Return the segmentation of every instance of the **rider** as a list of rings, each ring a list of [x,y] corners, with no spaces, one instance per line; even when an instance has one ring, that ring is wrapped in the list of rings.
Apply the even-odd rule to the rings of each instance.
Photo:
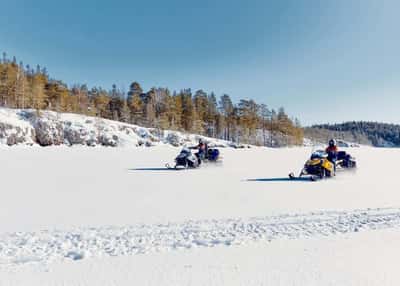
[[[207,150],[207,145],[204,141],[204,140],[200,138],[199,141],[199,143],[197,147],[198,151],[198,153],[196,154],[199,159],[199,163],[206,158]]]
[[[325,151],[328,155],[327,159],[331,162],[332,162],[334,166],[334,170],[336,174],[336,162],[338,153],[338,149],[337,144],[335,139],[330,139],[328,143],[328,146]]]

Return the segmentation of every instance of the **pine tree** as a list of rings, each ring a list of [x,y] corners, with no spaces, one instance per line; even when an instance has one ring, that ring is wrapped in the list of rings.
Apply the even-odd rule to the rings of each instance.
[[[215,95],[212,91],[211,93],[207,98],[207,109],[205,121],[207,131],[207,135],[211,137],[215,137],[216,136],[216,132],[217,130],[216,125],[218,113],[218,107],[217,100]]]
[[[155,97],[156,97],[155,89],[153,87],[149,92],[145,94],[144,101],[144,113],[147,126],[151,127],[155,127],[156,119],[156,110],[155,105],[156,101]]]
[[[32,94],[33,106],[36,110],[40,110],[45,108],[47,104],[47,100],[45,92],[45,88],[46,80],[41,73],[37,73],[33,75],[32,84]]]
[[[121,112],[121,121],[127,123],[131,122],[130,121],[131,116],[130,114],[130,110],[128,106],[127,100],[123,100],[123,104]]]
[[[263,137],[263,145],[267,147],[268,141],[266,132],[268,128],[268,122],[270,118],[271,114],[269,110],[265,104],[261,104],[260,106],[259,113],[260,111],[259,117],[260,115],[260,124],[261,124],[260,128],[262,129]]]
[[[77,84],[72,87],[71,92],[71,96],[75,98],[76,98],[76,106],[73,111],[79,113],[84,114],[88,114],[92,112],[89,109],[90,105],[89,96],[89,91],[87,85],[84,84],[82,85]]]
[[[138,124],[142,123],[143,119],[144,111],[143,113],[144,108],[143,101],[142,103],[141,96],[143,92],[143,91],[139,83],[135,82],[133,82],[130,86],[128,93],[127,102],[128,108],[130,109],[130,113],[131,117],[130,122],[135,123],[133,124]]]
[[[26,98],[29,91],[29,84],[28,79],[25,73],[23,64],[21,61],[18,68],[17,80],[17,84],[16,91],[17,95],[16,96],[17,100],[16,107],[24,109],[26,106]]]
[[[167,111],[169,123],[169,126],[171,129],[178,130],[182,129],[182,125],[181,121],[182,117],[182,98],[175,93],[170,97],[168,98],[167,107]]]
[[[93,100],[94,106],[96,110],[96,116],[102,117],[104,118],[111,119],[111,115],[109,107],[110,100],[111,100],[107,92],[101,89],[99,89],[94,88],[91,92],[93,95]]]
[[[190,89],[186,89],[181,91],[179,96],[181,97],[182,109],[181,120],[182,128],[186,131],[192,131],[193,126],[193,122],[195,118],[195,109],[192,100],[191,90]]]
[[[255,139],[255,133],[258,123],[258,110],[259,108],[257,104],[252,100],[240,100],[238,107],[239,123],[241,127],[241,131],[242,135],[247,143],[250,143],[252,139]]]
[[[224,122],[221,121],[220,123],[223,123],[224,133],[224,137],[222,137],[226,140],[231,140],[233,139],[232,134],[233,136],[232,132],[234,121],[234,107],[229,95],[225,94],[220,98],[219,107],[219,109],[222,114],[224,118]]]

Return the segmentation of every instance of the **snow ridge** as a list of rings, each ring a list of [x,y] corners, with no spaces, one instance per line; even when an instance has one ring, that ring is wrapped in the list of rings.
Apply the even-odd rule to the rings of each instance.
[[[347,211],[324,211],[305,214],[283,215],[271,217],[258,217],[241,219],[205,220],[153,225],[136,225],[121,227],[98,227],[78,228],[70,230],[45,230],[38,232],[19,232],[0,235],[0,267],[15,267],[22,264],[31,263],[40,263],[47,264],[51,262],[67,259],[78,260],[93,257],[116,256],[142,254],[152,252],[188,249],[195,247],[212,247],[220,245],[239,245],[257,241],[271,241],[277,239],[292,239],[343,234],[367,230],[374,230],[400,227],[400,208],[380,208],[374,209]]]

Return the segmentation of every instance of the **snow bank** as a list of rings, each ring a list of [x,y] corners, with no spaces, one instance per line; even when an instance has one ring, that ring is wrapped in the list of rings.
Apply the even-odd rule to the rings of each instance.
[[[210,146],[243,148],[248,146],[243,145],[238,145],[227,141],[174,131],[164,131],[152,128],[147,128],[115,121],[108,120],[100,118],[68,113],[58,113],[50,111],[23,110],[15,109],[0,108],[0,145],[38,145],[42,146],[61,145],[66,145],[70,146],[74,145],[124,147],[152,146],[165,144],[174,146],[193,145],[197,144],[199,138],[203,138]]]
[[[1,145],[5,144],[9,145],[22,144],[26,144],[30,145],[34,144],[35,134],[34,128],[33,128],[29,121],[22,120],[17,112],[9,109],[0,108],[0,143]]]

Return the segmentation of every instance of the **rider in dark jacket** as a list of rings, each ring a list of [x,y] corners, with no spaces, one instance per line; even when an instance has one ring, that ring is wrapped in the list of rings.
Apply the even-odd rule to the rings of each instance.
[[[325,150],[328,155],[328,157],[327,159],[334,164],[334,170],[336,174],[336,160],[337,162],[338,149],[337,144],[335,139],[330,139],[328,145],[328,146]]]
[[[198,151],[198,153],[196,154],[199,159],[199,163],[201,163],[201,160],[204,160],[206,158],[208,149],[207,144],[202,140],[204,139],[199,139],[199,143],[197,147]]]

